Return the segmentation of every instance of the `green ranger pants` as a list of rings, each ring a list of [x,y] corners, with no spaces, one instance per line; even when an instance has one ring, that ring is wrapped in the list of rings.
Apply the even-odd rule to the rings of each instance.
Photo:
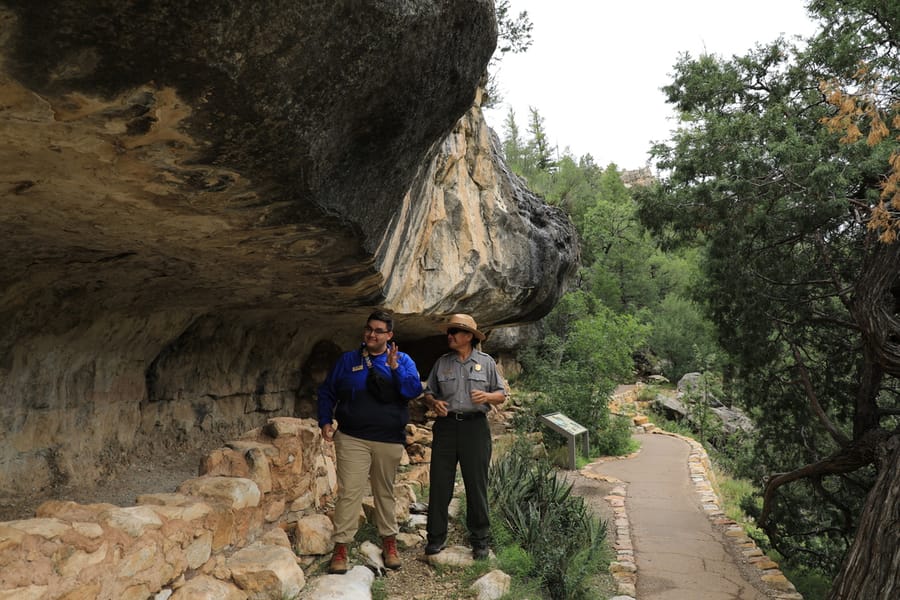
[[[488,476],[492,447],[490,430],[487,418],[483,413],[471,414],[452,414],[436,419],[434,424],[430,470],[430,487],[427,524],[428,543],[446,543],[448,528],[448,507],[453,495],[457,464],[461,469],[466,495],[466,522],[472,546],[488,544],[490,536],[489,510],[487,498]]]

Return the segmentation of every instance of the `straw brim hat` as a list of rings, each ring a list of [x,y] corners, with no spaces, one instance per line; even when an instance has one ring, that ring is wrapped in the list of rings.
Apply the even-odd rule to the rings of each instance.
[[[484,341],[487,337],[477,329],[477,323],[470,315],[464,314],[454,314],[439,328],[446,333],[446,329],[454,328],[470,332],[480,341]]]

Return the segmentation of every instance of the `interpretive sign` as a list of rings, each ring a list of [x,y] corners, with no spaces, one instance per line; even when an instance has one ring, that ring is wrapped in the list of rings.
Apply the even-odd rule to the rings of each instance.
[[[588,431],[585,427],[581,425],[562,413],[558,412],[540,415],[540,419],[554,430],[566,437],[568,440],[570,469],[574,471],[577,467],[575,444],[578,437],[583,435],[583,450],[585,456],[589,456],[589,448]]]

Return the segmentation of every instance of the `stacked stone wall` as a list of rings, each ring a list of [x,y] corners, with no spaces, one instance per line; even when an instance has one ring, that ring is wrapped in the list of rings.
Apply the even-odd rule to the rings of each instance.
[[[135,506],[121,507],[110,504],[79,504],[68,501],[50,501],[38,507],[36,518],[0,523],[0,600],[145,600],[161,594],[171,599],[276,598],[296,596],[305,584],[302,551],[330,551],[330,521],[322,514],[336,487],[333,446],[324,443],[314,420],[278,417],[208,455],[200,468],[202,476],[182,482],[175,492],[140,495]]]

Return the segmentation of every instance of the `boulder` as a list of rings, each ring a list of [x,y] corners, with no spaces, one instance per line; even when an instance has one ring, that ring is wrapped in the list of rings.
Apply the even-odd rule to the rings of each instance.
[[[707,389],[702,388],[702,375],[698,373],[687,373],[677,383],[677,398],[667,398],[661,394],[657,398],[657,406],[661,407],[668,416],[672,415],[679,419],[687,417],[690,422],[696,422],[696,417],[692,415],[689,406],[689,398],[697,398],[705,401],[725,435],[731,435],[739,431],[750,432],[754,430],[754,425],[751,419],[739,408],[726,406],[716,397],[714,392]]]

